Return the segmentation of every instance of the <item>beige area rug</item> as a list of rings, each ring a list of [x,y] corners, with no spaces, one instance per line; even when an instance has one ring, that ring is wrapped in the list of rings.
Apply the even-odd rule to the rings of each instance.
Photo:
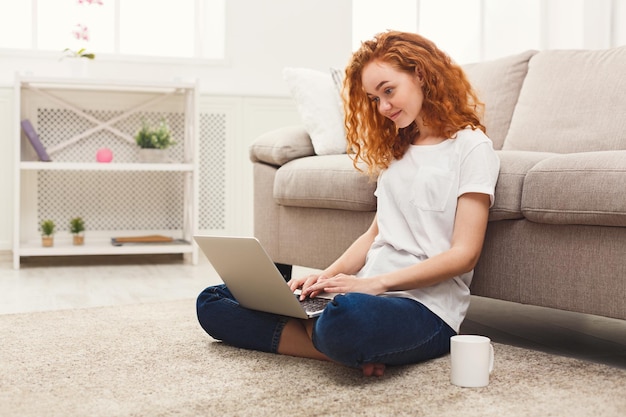
[[[383,378],[364,378],[359,371],[334,364],[241,350],[212,341],[196,323],[193,299],[175,302],[0,316],[0,416],[91,416],[456,416],[624,416],[626,411],[626,371],[605,366],[499,344],[495,344],[496,362],[490,386],[478,389],[459,388],[449,384],[449,356],[421,364],[391,368]]]

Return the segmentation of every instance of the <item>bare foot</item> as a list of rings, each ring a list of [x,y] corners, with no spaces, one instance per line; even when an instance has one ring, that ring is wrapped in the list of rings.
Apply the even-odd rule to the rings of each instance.
[[[384,364],[376,363],[369,363],[361,365],[362,371],[364,376],[374,376],[379,377],[383,376],[385,370],[385,366]]]

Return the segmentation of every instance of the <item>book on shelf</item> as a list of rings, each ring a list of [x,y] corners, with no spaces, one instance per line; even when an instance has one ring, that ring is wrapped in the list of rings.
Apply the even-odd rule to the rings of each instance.
[[[51,160],[44,146],[34,128],[31,123],[28,119],[21,120],[21,125],[23,130],[37,154],[40,160],[44,162],[50,162]]]
[[[111,244],[114,246],[130,245],[139,244],[162,244],[166,243],[171,244],[186,244],[190,243],[182,239],[176,239],[160,235],[146,235],[148,236],[143,236],[121,237],[111,238]]]

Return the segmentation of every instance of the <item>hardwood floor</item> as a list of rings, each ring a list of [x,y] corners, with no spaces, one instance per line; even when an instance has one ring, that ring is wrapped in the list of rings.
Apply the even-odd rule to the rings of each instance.
[[[79,257],[65,258],[35,258],[23,262],[20,270],[12,270],[11,255],[7,252],[0,252],[0,314],[4,314],[164,301],[196,297],[206,286],[222,282],[203,256],[197,265],[185,264],[180,256]],[[626,321],[519,304],[477,297],[473,297],[468,315],[461,329],[462,333],[481,334],[490,337],[493,341],[606,364],[612,366],[626,369]],[[308,273],[307,269],[295,267],[294,275]]]

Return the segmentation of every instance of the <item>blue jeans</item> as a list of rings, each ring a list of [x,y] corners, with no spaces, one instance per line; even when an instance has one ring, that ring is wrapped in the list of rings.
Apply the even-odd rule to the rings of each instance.
[[[335,361],[351,367],[358,367],[366,363],[382,363],[388,365],[398,365],[420,362],[444,355],[450,351],[450,337],[456,334],[446,323],[419,302],[405,298],[374,296],[358,293],[349,293],[336,296],[333,302],[328,305],[313,327],[313,343],[316,349]],[[214,338],[228,344],[243,348],[276,353],[283,328],[291,318],[247,309],[240,306],[225,285],[217,285],[204,290],[197,298],[197,313],[200,324],[205,331]]]

